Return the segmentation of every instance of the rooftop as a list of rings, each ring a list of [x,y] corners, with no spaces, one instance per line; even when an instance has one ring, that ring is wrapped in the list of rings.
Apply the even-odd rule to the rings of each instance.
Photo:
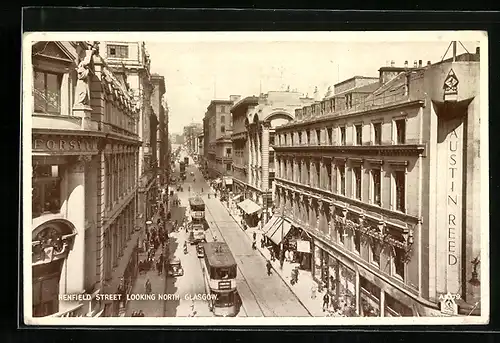
[[[210,266],[215,267],[228,267],[235,266],[236,262],[227,244],[223,242],[209,242],[204,244],[204,248],[206,257]]]

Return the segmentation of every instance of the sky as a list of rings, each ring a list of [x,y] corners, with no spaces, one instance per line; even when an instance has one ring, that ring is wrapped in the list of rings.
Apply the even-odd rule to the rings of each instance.
[[[328,87],[353,76],[357,75],[378,77],[378,68],[387,65],[393,60],[396,66],[403,66],[405,61],[412,67],[415,60],[422,60],[425,65],[429,59],[433,63],[441,61],[451,41],[446,39],[422,42],[383,42],[370,40],[353,42],[345,41],[212,41],[178,41],[172,42],[146,41],[146,46],[151,58],[151,72],[165,76],[166,96],[169,109],[170,133],[181,133],[184,126],[194,122],[201,123],[207,107],[212,99],[229,99],[229,95],[240,95],[244,97],[288,88],[313,96],[315,86],[323,97]],[[460,41],[469,52],[474,52],[480,43],[476,41]],[[457,55],[466,52],[461,45],[457,43]],[[451,57],[451,47],[445,57]]]

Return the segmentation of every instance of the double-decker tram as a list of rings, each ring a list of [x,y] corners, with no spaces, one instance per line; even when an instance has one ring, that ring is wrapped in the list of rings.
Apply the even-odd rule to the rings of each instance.
[[[189,210],[191,218],[190,224],[188,226],[188,240],[190,244],[194,244],[206,241],[205,232],[205,204],[203,200],[200,196],[197,196],[189,198]]]
[[[235,260],[227,244],[223,242],[210,242],[204,244],[204,259],[202,264],[202,268],[205,281],[205,285],[207,293],[212,295],[209,299],[209,307],[215,316],[232,317],[237,315],[241,306],[241,302],[236,287],[237,265]]]

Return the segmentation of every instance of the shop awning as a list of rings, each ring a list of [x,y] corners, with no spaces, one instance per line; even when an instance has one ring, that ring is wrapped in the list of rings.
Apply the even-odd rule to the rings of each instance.
[[[232,199],[234,201],[235,201],[239,200],[242,196],[242,194],[237,194],[239,195],[235,195]]]
[[[279,221],[283,218],[276,216],[274,216],[270,218],[270,219],[264,226],[262,229],[263,232],[266,236],[268,232],[272,231],[276,224],[279,224]]]
[[[245,200],[239,203],[238,204],[237,206],[241,208],[246,214],[252,214],[262,209],[261,208],[261,207],[250,199],[245,199]]]
[[[274,226],[267,234],[267,235],[271,241],[278,245],[282,242],[282,240],[289,232],[291,228],[291,224],[286,220],[280,218]]]
[[[224,182],[225,185],[232,185],[233,183],[233,179],[225,179]]]

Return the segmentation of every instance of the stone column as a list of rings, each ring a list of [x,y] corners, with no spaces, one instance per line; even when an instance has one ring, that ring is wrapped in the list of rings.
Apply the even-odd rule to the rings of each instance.
[[[324,233],[322,215],[323,204],[322,200],[318,200],[316,210],[317,208],[316,219],[316,228],[323,233]]]
[[[309,213],[307,222],[309,227],[313,227],[313,211],[314,213],[313,206],[313,199],[310,197],[308,197],[307,201],[308,209],[308,213]]]
[[[250,184],[254,183],[253,182],[253,163],[254,159],[253,136],[251,132],[251,130],[248,134],[248,149],[249,153],[248,156],[249,156],[247,165],[248,167],[248,176],[247,182]]]
[[[358,315],[360,314],[360,276],[358,271],[356,269],[355,274],[355,310]]]
[[[304,196],[301,194],[299,194],[298,213],[299,211],[299,222],[302,223],[304,222]]]
[[[335,207],[334,205],[330,205],[329,208],[330,220],[328,230],[328,235],[330,238],[334,237],[335,227]]]
[[[269,187],[269,133],[270,123],[264,122],[262,127],[263,131],[262,132],[262,178],[261,180],[262,184],[261,188],[264,194],[263,199],[263,205],[265,209],[263,219],[263,223],[267,223],[268,219],[268,205]]]
[[[309,158],[309,185],[314,186],[315,175],[315,171],[314,160],[311,158]]]
[[[85,207],[85,168],[87,163],[90,162],[91,156],[79,156],[73,163],[69,170],[68,181],[68,197],[67,218],[75,227],[77,234],[75,238],[73,249],[69,254],[66,262],[68,266],[67,271],[67,293],[81,293],[84,289],[85,253],[85,211],[83,210]]]

